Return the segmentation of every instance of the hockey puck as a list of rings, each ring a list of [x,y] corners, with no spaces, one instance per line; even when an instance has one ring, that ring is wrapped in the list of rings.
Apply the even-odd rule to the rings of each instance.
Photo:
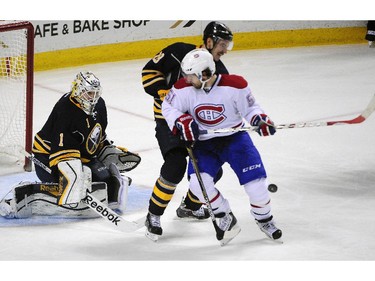
[[[278,188],[276,184],[269,184],[268,189],[268,190],[273,193],[277,192]]]

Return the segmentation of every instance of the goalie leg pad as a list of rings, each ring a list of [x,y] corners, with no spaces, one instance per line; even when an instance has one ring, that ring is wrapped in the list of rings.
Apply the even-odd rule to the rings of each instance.
[[[112,203],[109,199],[109,207],[114,210],[119,212],[120,214],[124,213],[126,209],[128,190],[128,188],[131,182],[131,180],[129,177],[123,176],[120,173],[116,165],[112,163],[109,168],[110,171],[112,175],[119,183],[119,185],[114,192],[115,196],[111,196],[114,198],[112,198],[113,202]],[[108,193],[109,191],[109,186],[108,188]]]
[[[72,160],[66,161],[58,163],[59,175],[59,186],[61,193],[60,198],[58,202],[59,205],[73,204],[78,203],[86,196],[86,191],[87,187],[91,186],[91,169],[83,167],[82,162],[78,159],[74,159]]]
[[[92,177],[94,181],[99,182],[104,182],[107,184],[108,198],[109,205],[112,209],[116,209],[121,212],[125,211],[126,199],[120,199],[127,195],[127,188],[130,183],[131,179],[127,177],[121,175],[117,167],[114,163],[110,163],[108,168],[100,161],[95,158],[91,162],[87,164],[90,168],[92,172]]]
[[[13,213],[7,215],[6,218],[26,218],[34,215],[39,216],[49,216],[65,218],[90,218],[99,217],[99,215],[93,212],[87,205],[82,202],[68,205],[58,205],[58,201],[60,196],[60,189],[58,183],[27,183],[16,186],[13,190],[13,199],[3,200],[1,204],[9,204],[13,209]],[[108,205],[107,192],[107,187],[105,183],[99,182],[93,182],[91,189],[91,193],[103,203]]]

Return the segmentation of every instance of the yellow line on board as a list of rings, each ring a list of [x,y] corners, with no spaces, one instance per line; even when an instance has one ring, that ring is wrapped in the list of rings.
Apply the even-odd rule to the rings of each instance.
[[[192,36],[190,37],[169,38],[154,40],[149,40],[133,42],[127,42],[62,50],[35,54],[35,71],[47,70],[66,67],[71,67],[83,65],[137,59],[151,58],[163,48],[175,42],[185,42],[199,45],[202,41],[201,36]],[[288,30],[240,33],[234,33],[234,46],[233,51],[240,50],[262,49],[271,48],[324,45],[337,44],[356,44],[367,43],[364,37],[366,33],[366,27],[346,27],[342,28],[322,28],[310,29]]]

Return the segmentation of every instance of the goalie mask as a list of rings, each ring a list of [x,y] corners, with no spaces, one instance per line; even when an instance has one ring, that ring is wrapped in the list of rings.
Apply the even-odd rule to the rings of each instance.
[[[85,72],[79,72],[76,77],[72,84],[71,93],[72,91],[72,96],[79,104],[81,109],[88,115],[92,115],[96,104],[101,96],[102,90],[99,79],[91,72],[87,71]]]
[[[182,73],[184,77],[191,74],[196,75],[202,84],[202,89],[205,84],[214,74],[216,70],[215,63],[212,55],[207,50],[203,49],[196,49],[189,52],[184,58],[181,63],[181,67]],[[203,76],[207,76],[207,80],[203,80]]]

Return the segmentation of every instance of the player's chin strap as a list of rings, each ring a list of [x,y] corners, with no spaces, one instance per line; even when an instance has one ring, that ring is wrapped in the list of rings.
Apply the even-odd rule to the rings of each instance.
[[[130,221],[126,220],[121,216],[116,213],[94,196],[87,190],[87,196],[81,201],[86,205],[92,210],[100,216],[115,229],[119,231],[126,232],[126,233],[133,232],[139,229],[144,226],[145,217],[140,218],[136,221]],[[51,169],[45,165],[37,159],[32,155],[26,151],[22,150],[21,152],[29,159],[37,165],[46,171],[46,172],[51,173]]]

